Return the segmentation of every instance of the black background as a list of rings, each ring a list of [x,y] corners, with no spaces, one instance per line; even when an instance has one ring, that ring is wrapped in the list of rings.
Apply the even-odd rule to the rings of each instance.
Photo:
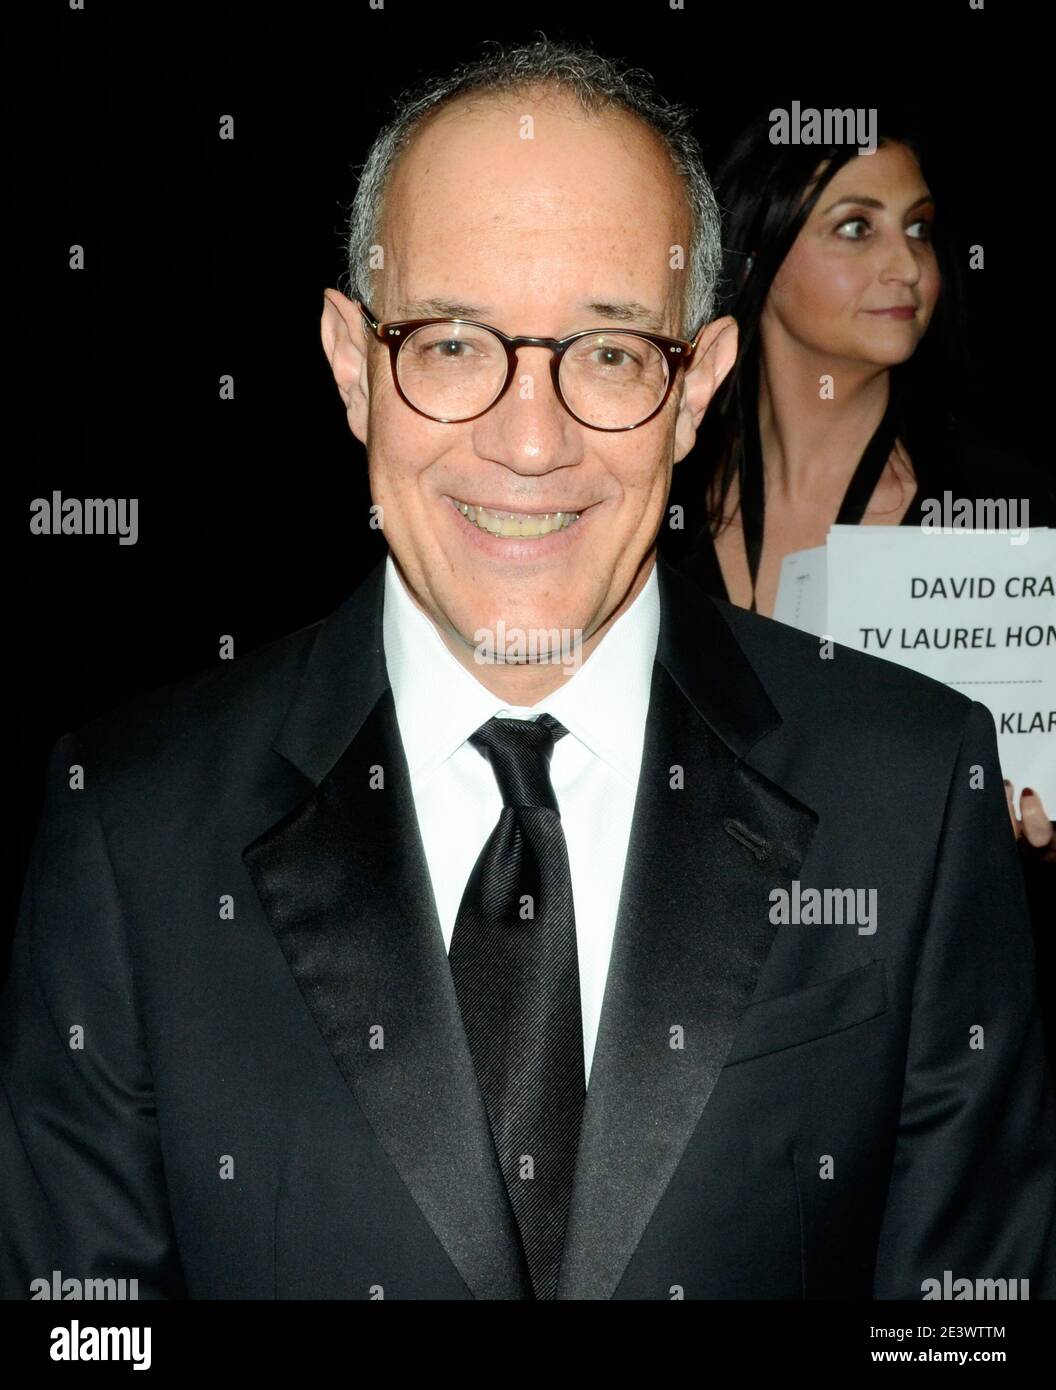
[[[979,432],[1046,468],[1050,364],[1035,330],[1051,274],[1047,93],[1041,8],[990,1],[978,12],[964,0],[864,5],[630,4],[457,5],[416,1],[271,8],[238,4],[106,7],[90,0],[82,13],[56,3],[44,13],[47,28],[11,56],[25,93],[16,104],[9,172],[23,191],[12,206],[18,248],[11,260],[9,406],[26,424],[12,459],[6,513],[15,700],[13,913],[40,809],[46,753],[56,737],[129,698],[213,664],[221,633],[235,636],[236,654],[327,615],[382,553],[368,522],[364,451],[350,433],[318,339],[322,292],[342,274],[341,228],[359,163],[404,82],[478,54],[482,39],[575,38],[651,71],[662,93],[693,105],[710,169],[746,118],[790,101],[879,108],[889,99],[916,101],[942,143],[942,209],[960,227],[959,246],[984,245],[987,269],[968,275],[971,373],[964,390]],[[56,491],[71,497],[138,497],[140,536],[133,546],[102,536],[31,536],[29,502]],[[235,401],[218,400],[218,377],[234,374]],[[67,269],[72,243],[85,245],[86,269]],[[235,140],[218,139],[218,120],[234,116]]]

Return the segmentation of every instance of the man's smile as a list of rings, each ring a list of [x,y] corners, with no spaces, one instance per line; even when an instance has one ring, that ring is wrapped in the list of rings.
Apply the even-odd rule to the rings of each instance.
[[[619,504],[619,498],[607,498],[572,509],[540,509],[536,511],[513,511],[446,494],[439,499],[443,508],[451,517],[462,547],[468,546],[483,559],[501,564],[530,565],[558,561],[570,547],[576,547],[585,537],[598,534],[595,518],[600,515],[610,515]]]
[[[454,505],[466,519],[483,531],[506,538],[539,538],[554,532],[565,530],[576,522],[581,515],[580,511],[565,510],[526,512],[493,509],[484,505],[450,498]]]

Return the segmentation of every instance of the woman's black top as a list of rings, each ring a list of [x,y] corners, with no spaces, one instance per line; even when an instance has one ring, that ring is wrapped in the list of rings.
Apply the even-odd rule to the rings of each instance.
[[[952,505],[960,498],[1014,501],[1019,503],[1018,524],[1023,525],[1023,502],[1029,507],[1027,524],[1032,527],[1056,527],[1056,491],[1052,478],[1039,468],[982,441],[966,431],[950,430],[940,460],[923,470],[914,460],[914,469],[918,479],[917,490],[900,524],[904,526],[919,525],[924,517],[923,504],[930,499],[942,502],[944,492],[950,492]],[[712,596],[729,602],[729,597],[710,530],[706,528],[698,535],[678,566]]]

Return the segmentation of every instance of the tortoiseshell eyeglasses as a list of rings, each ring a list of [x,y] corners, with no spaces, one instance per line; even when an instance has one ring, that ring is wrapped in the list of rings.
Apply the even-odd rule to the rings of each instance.
[[[398,394],[409,407],[426,417],[444,423],[464,422],[481,416],[503,396],[513,378],[520,346],[545,347],[551,351],[550,371],[554,389],[563,407],[580,423],[605,432],[635,429],[653,418],[666,403],[680,366],[685,368],[694,353],[700,334],[691,342],[639,330],[585,329],[561,339],[508,335],[491,326],[470,320],[434,318],[379,322],[366,305],[359,307],[374,336],[388,346],[393,379]]]

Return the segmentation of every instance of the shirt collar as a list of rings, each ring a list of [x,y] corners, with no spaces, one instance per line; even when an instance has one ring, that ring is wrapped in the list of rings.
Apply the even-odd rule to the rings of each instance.
[[[509,707],[479,682],[449,651],[435,626],[411,598],[390,554],[386,559],[383,616],[383,639],[386,664],[410,776],[427,776],[451,756],[477,728],[500,712],[522,718],[548,712],[595,755],[602,759],[633,785],[637,783],[660,620],[659,590],[655,563],[644,587],[590,655],[555,691],[532,707]]]

